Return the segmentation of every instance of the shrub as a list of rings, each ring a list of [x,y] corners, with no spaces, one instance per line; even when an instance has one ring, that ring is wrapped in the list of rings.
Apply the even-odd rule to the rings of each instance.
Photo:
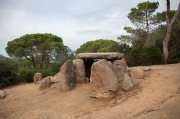
[[[5,57],[1,55],[0,56],[0,67],[1,65],[0,72],[0,88],[10,85],[18,83],[19,81],[18,82],[17,72],[18,66],[17,68],[17,63],[16,61]]]
[[[169,56],[168,63],[179,63],[180,61],[180,41],[177,41],[175,45],[174,44],[174,48],[173,46],[169,51]]]
[[[19,67],[18,74],[18,75],[20,82],[25,83],[29,83],[33,82],[33,78],[35,73],[36,73],[36,70],[35,69],[31,69],[22,67],[20,69]]]
[[[57,73],[54,73],[51,69],[42,69],[42,70],[39,70],[39,72],[41,72],[43,78],[48,76],[54,76]],[[58,73],[58,72],[57,72]]]
[[[163,56],[161,52],[157,47],[152,46],[148,48],[144,47],[137,47],[132,49],[125,57],[127,61],[127,64],[130,66],[137,66],[146,65],[144,66],[149,65],[159,64],[163,63]]]
[[[34,69],[21,67],[20,69],[19,67],[18,74],[18,75],[20,82],[27,83],[32,83],[34,80],[34,74],[40,72],[42,74],[42,78],[49,76],[52,76],[56,74],[57,73],[59,73],[54,71],[50,68],[42,69]]]

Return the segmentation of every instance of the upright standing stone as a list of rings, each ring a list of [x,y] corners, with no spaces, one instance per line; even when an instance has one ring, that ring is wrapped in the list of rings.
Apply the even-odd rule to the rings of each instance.
[[[125,72],[126,74],[127,70],[126,65],[124,61],[125,60],[115,60],[113,61],[112,62],[113,66],[113,70],[117,78],[119,83],[121,83],[123,79],[124,75]]]
[[[115,91],[119,90],[118,89],[118,81],[112,70],[112,69],[109,65],[107,60],[100,60],[100,61],[93,63],[92,67],[91,68],[90,84],[92,85],[92,97],[101,98],[112,98],[114,95]]]
[[[36,73],[34,76],[34,82],[35,84],[42,79],[42,74],[40,73]]]
[[[73,63],[75,67],[75,73],[76,83],[85,83],[86,82],[85,79],[85,68],[84,61],[81,59],[75,59],[74,58]]]
[[[69,60],[67,61],[62,65],[60,70],[59,77],[60,89],[63,91],[65,91],[73,89],[75,85],[75,75],[74,70],[75,68],[72,60]]]

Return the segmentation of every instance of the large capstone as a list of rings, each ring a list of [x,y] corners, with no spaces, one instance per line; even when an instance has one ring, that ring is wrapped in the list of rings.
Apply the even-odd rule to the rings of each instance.
[[[97,53],[79,53],[78,56],[79,59],[103,59],[112,60],[119,59],[123,58],[123,54],[118,52],[102,52],[104,53],[99,52]]]

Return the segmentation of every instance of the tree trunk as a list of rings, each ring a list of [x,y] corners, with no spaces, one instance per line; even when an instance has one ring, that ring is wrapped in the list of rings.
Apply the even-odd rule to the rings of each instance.
[[[150,47],[150,37],[149,28],[146,29],[148,29],[147,34],[147,38],[145,43],[145,47]]]
[[[146,11],[146,26],[147,34],[147,38],[145,42],[145,47],[149,47],[150,45],[150,37],[149,24],[147,13]]]
[[[30,57],[32,58],[33,68],[35,68],[36,67],[35,62],[33,55]]]
[[[44,54],[42,53],[40,65],[40,69],[42,69],[44,60]]]
[[[168,49],[168,45],[170,38],[170,34],[166,33],[166,37],[162,43],[163,43],[163,52],[165,63],[166,64],[167,64],[167,60],[169,55]]]
[[[171,21],[170,23],[169,18],[170,5],[170,1],[169,0],[165,0],[167,1],[167,5],[166,18],[167,28],[166,37],[162,43],[163,43],[163,52],[165,63],[166,65],[167,63],[168,58],[169,54],[168,49],[168,45],[170,40],[172,31],[172,27],[178,16],[180,12],[180,2],[178,8],[175,14],[174,15],[172,20]]]

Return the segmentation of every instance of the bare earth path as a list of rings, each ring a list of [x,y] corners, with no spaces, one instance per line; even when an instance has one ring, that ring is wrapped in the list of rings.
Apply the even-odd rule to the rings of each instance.
[[[147,71],[145,79],[138,79],[134,80],[136,85],[134,89],[130,91],[126,92],[122,91],[121,86],[114,99],[108,100],[99,100],[94,98],[90,98],[90,84],[77,85],[72,91],[64,92],[59,92],[57,84],[52,85],[49,89],[42,91],[38,91],[38,85],[30,84],[23,84],[2,89],[8,94],[6,98],[0,100],[0,119],[180,119],[180,63],[178,64],[160,65],[156,65],[150,66],[152,71]]]

